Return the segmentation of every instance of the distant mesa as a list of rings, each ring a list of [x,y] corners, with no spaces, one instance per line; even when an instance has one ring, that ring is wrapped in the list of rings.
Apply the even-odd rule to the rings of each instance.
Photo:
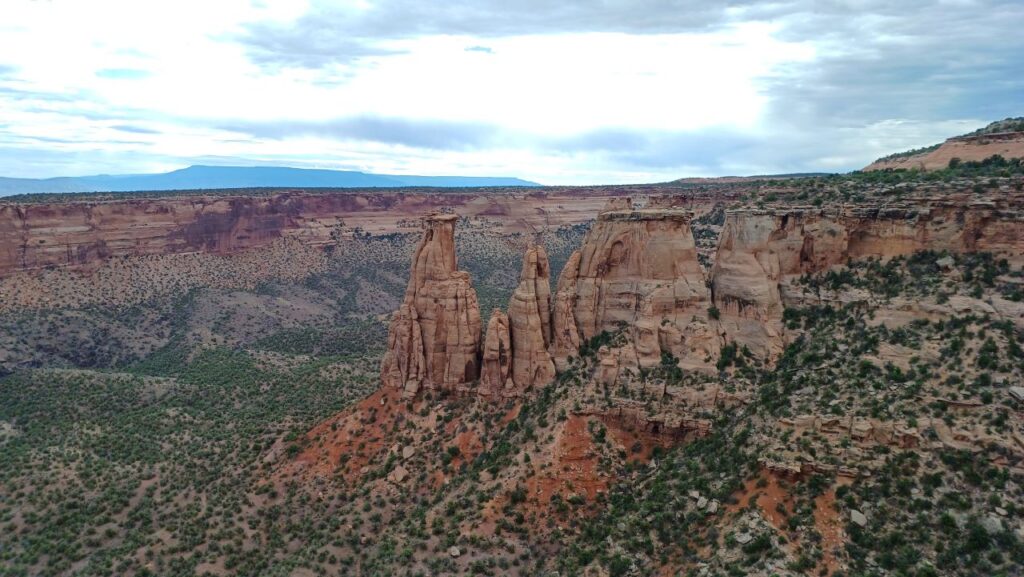
[[[541,184],[513,177],[428,176],[374,174],[365,172],[266,166],[249,167],[237,166],[204,166],[198,165],[165,173],[147,174],[104,175],[34,179],[0,177],[0,196],[19,194],[96,192],[115,192],[280,187],[315,188],[385,188],[408,187],[535,187]]]
[[[994,122],[976,131],[951,138],[942,143],[922,148],[897,153],[878,159],[863,169],[865,171],[888,170],[940,170],[948,167],[954,159],[964,162],[980,162],[997,155],[1007,160],[1024,157],[1024,117],[1016,117]]]

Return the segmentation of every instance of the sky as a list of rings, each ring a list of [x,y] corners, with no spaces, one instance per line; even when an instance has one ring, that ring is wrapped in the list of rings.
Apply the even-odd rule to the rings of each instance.
[[[1024,115],[1024,3],[1019,0],[874,1],[568,0],[351,0],[0,0],[0,176],[36,178],[111,173],[164,172],[193,164],[278,165],[401,174],[515,176],[547,184],[591,184],[665,181],[680,177],[850,171],[891,152],[932,144],[1006,117]]]

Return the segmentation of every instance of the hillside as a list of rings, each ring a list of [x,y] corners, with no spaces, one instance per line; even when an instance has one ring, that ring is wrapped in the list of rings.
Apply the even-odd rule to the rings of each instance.
[[[951,138],[942,143],[918,149],[897,153],[881,158],[864,168],[865,171],[894,169],[939,170],[949,167],[951,161],[958,162],[982,162],[994,156],[999,156],[1006,160],[1019,159],[1024,158],[1024,116],[993,122],[986,126],[967,134]]]
[[[473,191],[456,193],[274,191],[153,195],[140,199],[115,195],[10,201],[0,231],[19,248],[0,276],[0,463],[0,572],[15,575],[314,575],[845,576],[1018,575],[1024,568],[1024,424],[1017,385],[1024,376],[1024,167],[977,165],[932,173],[884,172],[652,186]]]
[[[539,186],[535,183],[516,178],[487,177],[387,175],[348,171],[263,166],[247,167],[225,166],[192,166],[166,173],[152,174],[104,175],[39,179],[9,178],[0,177],[0,196],[44,193],[150,191],[239,188],[284,187],[308,188],[313,187],[338,188],[453,187],[506,186]]]

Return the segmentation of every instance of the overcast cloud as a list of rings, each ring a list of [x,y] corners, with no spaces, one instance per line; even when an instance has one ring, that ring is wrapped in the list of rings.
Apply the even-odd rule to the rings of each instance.
[[[718,2],[713,0],[580,2],[539,0],[424,3],[420,1],[188,0],[162,3],[119,0],[7,0],[0,35],[0,176],[28,177],[169,170],[195,163],[268,164],[419,174],[513,175],[549,184],[660,181],[686,176],[852,170],[890,152],[931,144],[1004,117],[1024,115],[1024,2],[967,0]]]

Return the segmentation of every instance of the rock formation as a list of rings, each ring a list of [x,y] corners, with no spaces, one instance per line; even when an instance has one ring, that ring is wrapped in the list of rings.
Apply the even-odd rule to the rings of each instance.
[[[505,390],[512,391],[514,387],[511,378],[512,352],[509,321],[508,316],[499,309],[494,309],[488,323],[483,344],[479,392],[483,396],[495,396],[502,395]]]
[[[533,246],[526,251],[519,284],[510,300],[508,316],[511,328],[512,356],[512,380],[517,390],[521,391],[551,383],[555,376],[555,367],[548,350],[551,340],[551,314],[550,269],[546,252],[542,246]]]
[[[728,214],[720,240],[712,276],[712,291],[715,305],[719,312],[721,330],[728,340],[748,348],[760,358],[774,358],[782,351],[783,307],[779,289],[781,270],[778,254],[768,245],[776,224],[773,218],[757,214]]]
[[[575,319],[575,313],[577,281],[581,256],[580,250],[576,250],[571,255],[564,266],[559,276],[557,287],[553,302],[552,317],[552,343],[550,351],[558,370],[565,370],[568,365],[568,358],[577,354],[581,344],[579,332]]]
[[[690,227],[690,212],[676,209],[633,209],[628,200],[601,213],[585,240],[579,254],[578,270],[573,258],[559,280],[555,309],[555,344],[552,349],[560,363],[574,350],[573,324],[578,332],[576,339],[590,339],[604,331],[625,330],[635,350],[634,360],[622,359],[628,363],[650,368],[661,362],[663,352],[673,354],[685,368],[709,368],[720,351],[720,342],[708,316],[711,300]]]
[[[618,352],[612,350],[607,346],[601,346],[597,353],[599,365],[596,374],[596,381],[605,385],[613,385],[617,381],[620,370]]]
[[[411,396],[416,393],[427,376],[426,360],[421,327],[416,309],[410,303],[403,303],[397,311],[393,314],[389,328],[387,350],[382,362],[382,381],[384,385],[408,391]]]
[[[402,306],[393,316],[389,329],[389,348],[382,363],[382,380],[384,385],[403,389],[407,397],[415,396],[421,388],[451,390],[476,380],[479,375],[478,359],[481,325],[479,306],[467,272],[457,270],[454,245],[454,231],[457,215],[435,215],[424,218],[425,233],[414,255],[410,279]]]
[[[453,210],[468,218],[480,218],[501,232],[523,232],[542,227],[589,222],[607,199],[624,193],[619,188],[568,188],[548,187],[538,190],[483,189],[472,192],[447,192],[443,194],[413,190],[369,192],[337,191],[311,193],[290,191],[264,195],[185,195],[169,193],[161,197],[136,198],[131,195],[89,195],[78,198],[54,195],[45,202],[0,199],[0,276],[54,266],[78,266],[96,264],[114,257],[133,257],[200,252],[226,255],[264,247],[281,238],[295,239],[312,246],[331,245],[339,235],[349,235],[357,229],[374,234],[408,232],[409,224],[428,212],[444,209]],[[719,200],[707,195],[695,199],[696,205],[709,207]]]
[[[999,209],[989,203],[957,204],[942,199],[899,206],[875,207],[843,207],[824,209],[800,207],[763,210],[741,209],[727,212],[711,277],[713,300],[720,313],[721,332],[725,339],[747,347],[759,358],[773,359],[783,349],[782,316],[789,282],[800,275],[822,271],[850,260],[868,257],[889,258],[927,249],[952,252],[985,251],[1018,253],[1024,249],[1024,215],[1016,211]]]

